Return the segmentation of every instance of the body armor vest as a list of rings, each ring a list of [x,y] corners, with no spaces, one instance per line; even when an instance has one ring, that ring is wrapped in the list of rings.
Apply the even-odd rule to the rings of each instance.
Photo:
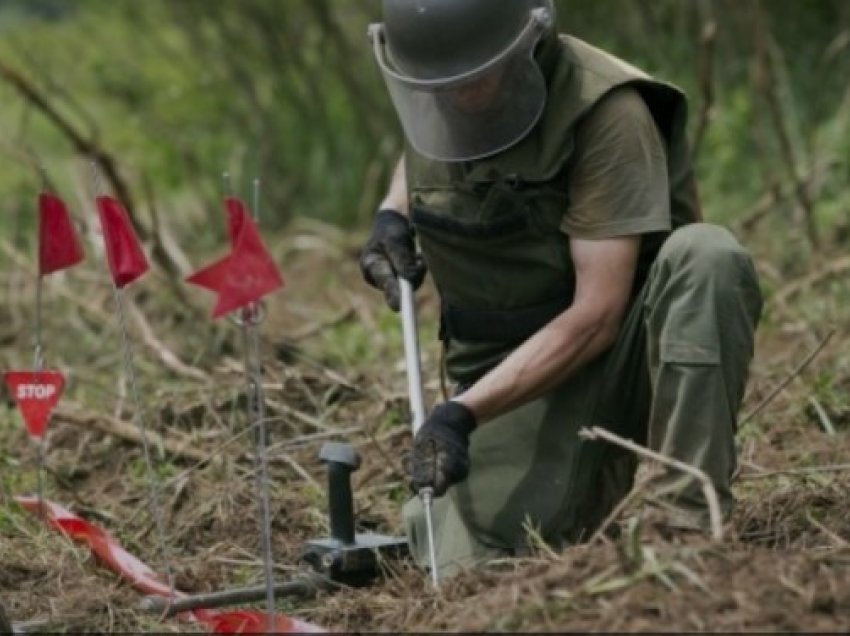
[[[514,348],[570,305],[574,294],[575,276],[567,238],[559,227],[570,206],[568,182],[577,126],[599,101],[617,87],[632,86],[646,103],[666,145],[673,229],[701,218],[685,132],[686,98],[677,88],[652,79],[636,68],[575,38],[562,36],[547,70],[548,99],[541,120],[521,142],[494,156],[472,162],[447,163],[428,159],[406,148],[406,172],[412,219],[425,259],[440,294],[442,307],[441,336],[447,346],[446,365],[450,379],[461,384],[470,384],[503,359]],[[644,239],[635,288],[641,283],[664,237],[657,236]]]

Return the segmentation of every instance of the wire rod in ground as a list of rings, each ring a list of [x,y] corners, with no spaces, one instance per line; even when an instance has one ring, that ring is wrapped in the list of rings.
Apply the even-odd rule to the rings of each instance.
[[[212,609],[227,606],[258,602],[266,599],[267,589],[266,584],[226,590],[176,599],[170,603],[168,598],[157,596],[147,596],[142,600],[139,609],[152,614],[170,617],[182,612],[198,609]],[[317,573],[310,573],[289,581],[274,583],[273,588],[276,598],[293,597],[304,599],[313,598],[319,592],[340,588],[340,585]]]

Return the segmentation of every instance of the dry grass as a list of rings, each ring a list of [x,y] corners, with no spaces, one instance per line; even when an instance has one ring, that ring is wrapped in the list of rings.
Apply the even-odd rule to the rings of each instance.
[[[850,458],[850,354],[847,312],[839,299],[850,298],[846,282],[801,293],[794,307],[771,310],[762,331],[746,409],[755,405],[792,371],[831,326],[838,330],[827,348],[741,432],[742,469],[735,487],[741,503],[721,545],[697,538],[666,540],[647,522],[625,527],[621,539],[494,565],[451,581],[436,595],[410,564],[398,564],[379,584],[296,605],[281,601],[281,610],[338,631],[464,630],[582,631],[663,630],[838,630],[850,622],[850,469],[819,470]],[[291,288],[273,299],[265,331],[265,366],[272,435],[274,547],[280,577],[294,573],[304,540],[326,534],[324,470],[316,455],[326,439],[351,440],[364,457],[354,483],[361,524],[385,533],[400,533],[400,503],[407,494],[400,458],[409,443],[401,350],[394,320],[358,282],[349,239],[313,231],[305,242],[306,229],[278,247]],[[246,431],[238,333],[227,323],[213,325],[193,309],[178,305],[154,277],[137,288],[134,300],[164,347],[201,375],[164,368],[162,354],[136,336],[137,362],[148,425],[165,439],[181,441],[210,460],[203,462],[171,454],[160,458],[165,520],[179,587],[192,593],[257,582],[261,578],[250,437]],[[86,550],[45,529],[10,502],[12,496],[34,490],[34,453],[11,407],[0,413],[0,467],[4,499],[0,511],[0,598],[15,622],[50,620],[52,629],[75,631],[179,631],[188,627],[174,621],[160,622],[135,610],[140,596],[96,564]],[[59,421],[53,425],[48,456],[48,496],[109,529],[131,551],[161,569],[139,445],[107,433]],[[47,333],[50,362],[67,370],[71,379],[65,403],[129,422],[133,412],[120,366],[119,341],[100,264],[94,262],[49,286]],[[0,367],[28,366],[31,286],[23,258],[8,255],[11,265],[0,273]],[[426,339],[425,362],[430,377],[436,377],[436,346]],[[423,299],[424,335],[436,312],[432,292]],[[837,434],[828,436],[820,422],[825,412]],[[824,413],[811,408],[812,396]]]

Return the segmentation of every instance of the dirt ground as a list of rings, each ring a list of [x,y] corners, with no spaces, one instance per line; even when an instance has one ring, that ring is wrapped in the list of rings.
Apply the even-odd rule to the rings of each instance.
[[[770,295],[739,434],[740,468],[734,487],[740,503],[721,540],[659,533],[638,506],[624,511],[621,536],[555,553],[544,546],[531,558],[506,562],[450,580],[437,594],[410,564],[398,564],[374,587],[344,590],[309,602],[280,601],[279,610],[334,631],[844,631],[850,628],[850,320],[848,278],[816,279],[792,289],[806,274],[779,278],[756,249]],[[272,434],[271,464],[274,548],[277,573],[282,578],[296,574],[304,540],[327,535],[325,471],[317,453],[324,440],[346,440],[356,445],[364,463],[353,479],[360,526],[393,535],[401,532],[400,507],[407,494],[401,458],[410,443],[403,358],[397,320],[357,278],[353,239],[331,229],[304,224],[274,246],[289,287],[271,299],[263,333],[265,383]],[[155,273],[130,291],[130,322],[145,424],[170,446],[157,456],[165,525],[178,587],[188,592],[209,591],[261,581],[251,438],[244,417],[245,396],[239,331],[229,323],[208,320],[211,297],[189,290],[189,305],[179,302],[162,274]],[[120,334],[101,262],[91,256],[86,267],[50,282],[46,289],[48,362],[69,374],[69,388],[50,431],[45,484],[48,497],[103,527],[157,570],[162,570],[141,447],[126,434],[136,412],[121,360]],[[6,394],[0,394],[0,601],[13,621],[61,631],[182,631],[192,627],[139,612],[140,595],[95,561],[87,550],[44,528],[14,503],[13,496],[34,492],[36,455]],[[29,366],[33,287],[26,259],[7,243],[2,247],[11,266],[0,271],[0,368]],[[421,329],[429,400],[438,399],[438,350],[433,338],[436,308],[432,289],[421,295]]]

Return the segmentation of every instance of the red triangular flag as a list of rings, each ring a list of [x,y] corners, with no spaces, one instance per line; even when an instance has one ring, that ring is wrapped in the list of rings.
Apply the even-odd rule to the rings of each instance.
[[[77,264],[85,257],[75,229],[65,204],[59,197],[49,193],[42,193],[39,197],[39,275],[44,276]]]
[[[149,265],[128,215],[121,203],[112,197],[101,196],[96,199],[107,255],[109,267],[116,286],[122,288],[134,281],[148,271]]]
[[[228,225],[231,242],[231,254],[190,276],[187,281],[218,293],[218,300],[212,316],[216,318],[253,303],[284,285],[283,279],[277,267],[263,243],[258,231],[245,206],[239,199],[228,197],[225,201],[229,221]]]
[[[63,392],[65,384],[64,376],[60,372],[54,371],[30,372],[12,372],[4,373],[5,381],[13,398],[19,407],[31,437],[41,439],[45,432],[52,412],[59,400]]]

